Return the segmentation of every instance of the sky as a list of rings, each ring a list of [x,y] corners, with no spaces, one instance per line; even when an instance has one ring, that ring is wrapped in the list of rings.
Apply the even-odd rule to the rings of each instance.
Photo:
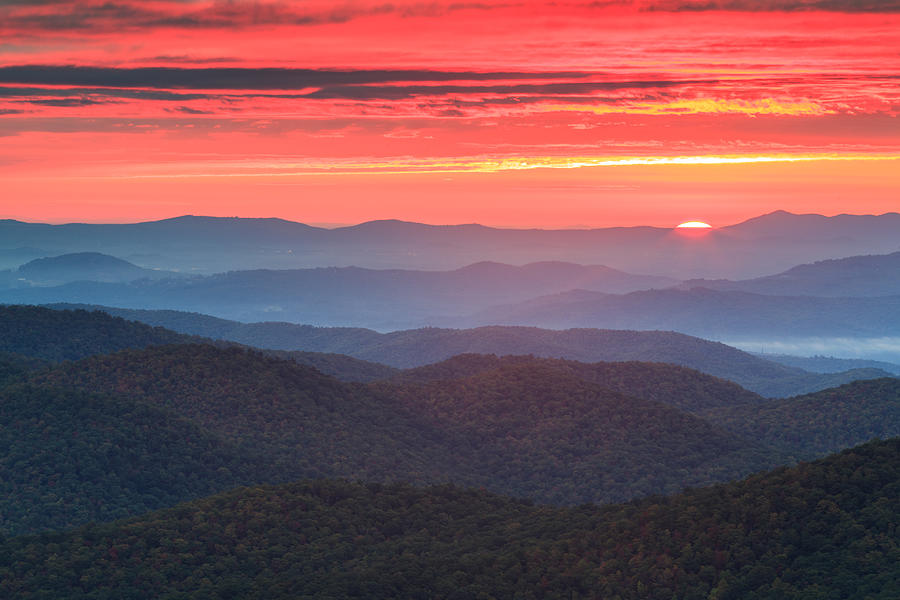
[[[277,217],[314,224],[348,224],[387,218],[438,224],[473,223],[505,227],[672,226],[695,219],[719,227],[769,212],[879,214],[900,208],[900,0],[674,0],[514,2],[409,1],[0,0],[0,218],[47,222],[135,222],[185,215]]]

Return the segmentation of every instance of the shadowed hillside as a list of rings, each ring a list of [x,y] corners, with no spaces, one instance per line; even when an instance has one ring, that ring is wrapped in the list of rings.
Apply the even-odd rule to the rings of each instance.
[[[849,600],[889,600],[900,595],[900,547],[896,534],[900,519],[900,440],[869,444],[816,462],[671,497],[603,507],[587,506],[566,509],[539,507],[482,492],[443,487],[420,489],[405,486],[323,481],[237,490],[125,522],[4,542],[0,556],[0,593],[9,598],[163,597],[318,598],[430,597],[563,598],[582,597],[677,600],[707,598],[772,600],[818,598]]]

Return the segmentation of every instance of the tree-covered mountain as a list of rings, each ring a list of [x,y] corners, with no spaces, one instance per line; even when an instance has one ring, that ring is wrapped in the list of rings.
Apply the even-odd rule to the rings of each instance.
[[[22,367],[27,362],[34,369],[41,360],[49,361],[74,360],[97,354],[103,354],[125,349],[179,343],[208,343],[226,347],[240,344],[218,341],[194,335],[180,334],[160,326],[152,326],[131,320],[128,311],[123,311],[124,318],[110,315],[107,311],[99,311],[90,306],[60,305],[53,310],[43,307],[13,305],[9,306],[0,305],[0,362],[13,362]],[[262,352],[301,364],[314,367],[326,374],[348,381],[370,381],[393,376],[398,370],[387,366],[339,354],[296,351],[292,352],[262,349]]]
[[[30,373],[44,368],[51,364],[49,361],[13,353],[0,351],[0,386],[14,380],[20,379]]]
[[[127,320],[97,311],[89,312],[84,310],[64,311],[32,306],[0,306],[0,351],[53,361],[74,360],[95,354],[107,353],[123,349],[194,341],[193,337],[162,328]]]
[[[324,374],[334,377],[342,381],[363,383],[391,378],[398,373],[399,369],[378,363],[359,359],[343,354],[315,352],[260,349],[259,351],[267,355],[292,361],[298,364],[313,367]]]
[[[806,600],[894,600],[900,591],[900,439],[867,444],[821,460],[667,498],[653,498],[621,505],[550,508],[450,486],[421,489],[408,486],[322,481],[240,489],[123,522],[8,540],[0,548],[0,594],[25,600],[66,597],[74,600],[137,597],[194,598],[497,598],[620,598],[624,600]]]
[[[604,501],[678,490],[686,486],[727,480],[784,462],[786,457],[663,403],[614,392],[555,367],[535,362],[509,365],[461,379],[422,385],[377,384],[369,387],[343,383],[308,368],[237,348],[188,345],[152,348],[93,357],[37,375],[31,380],[42,385],[122,394],[178,414],[235,443],[262,451],[297,477],[319,476],[424,482],[454,482],[557,503]]]
[[[132,516],[241,485],[280,479],[271,461],[252,449],[242,448],[171,412],[126,399],[70,390],[16,384],[0,388],[0,531],[13,535]]]
[[[694,416],[663,403],[618,393],[587,381],[557,365],[527,362],[501,365],[497,369],[462,378],[384,390],[422,413],[435,428],[456,434],[462,446],[476,450],[478,467],[492,483],[484,487],[513,495],[559,504],[615,501],[659,492],[668,493],[707,482],[732,480],[748,472],[782,464],[787,459],[745,438],[734,437]]]
[[[702,416],[741,435],[783,450],[803,459],[817,457],[877,438],[886,438],[900,435],[900,379],[886,378],[856,382],[806,395],[784,399],[775,399],[760,403],[714,407],[698,411]]]
[[[543,357],[572,359],[583,362],[622,361],[665,362],[688,367],[735,382],[766,397],[785,397],[819,390],[867,377],[882,377],[890,374],[878,371],[853,371],[824,377],[758,357],[724,344],[667,331],[624,331],[591,329],[551,330],[529,327],[495,326],[461,330],[430,328],[382,333],[360,328],[325,328],[277,322],[241,323],[194,313],[136,310],[107,307],[60,304],[57,308],[88,308],[206,338],[229,340],[259,348],[342,354],[397,368],[411,368],[442,361],[459,354],[471,353],[505,355],[530,354]],[[364,376],[351,379],[364,381],[370,379]],[[360,370],[371,371],[364,364]]]
[[[533,356],[462,354],[440,362],[399,372],[389,381],[404,383],[430,383],[463,378],[507,367],[530,366],[555,369],[617,392],[669,405],[688,412],[695,412],[710,408],[766,402],[764,398],[729,381],[708,375],[696,370],[665,363],[636,362],[609,362],[585,363],[571,360],[538,358]]]
[[[432,433],[416,415],[388,396],[376,395],[363,386],[341,382],[312,368],[238,347],[220,348],[202,343],[148,348],[90,357],[74,363],[66,363],[31,378],[34,383],[46,386],[115,393],[171,411],[194,422],[209,431],[241,445],[268,453],[275,462],[289,464],[293,478],[335,476],[389,479],[396,477],[419,480],[415,473],[428,473],[430,463],[436,473],[450,468],[442,457],[441,448],[427,439]]]

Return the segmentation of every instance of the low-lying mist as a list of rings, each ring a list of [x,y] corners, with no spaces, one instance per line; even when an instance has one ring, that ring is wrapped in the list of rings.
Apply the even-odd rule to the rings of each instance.
[[[893,362],[900,362],[900,337],[855,338],[843,337],[810,337],[773,340],[769,339],[720,339],[719,341],[746,351],[763,354],[785,354],[801,356],[831,356],[839,358],[855,358]]]

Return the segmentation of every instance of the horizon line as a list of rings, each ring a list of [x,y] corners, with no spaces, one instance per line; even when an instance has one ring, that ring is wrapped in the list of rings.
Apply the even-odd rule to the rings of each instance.
[[[578,231],[587,231],[609,229],[635,229],[640,228],[663,229],[676,229],[680,223],[691,220],[690,216],[670,226],[646,225],[645,224],[592,226],[581,224],[553,227],[489,224],[475,222],[461,223],[430,223],[390,217],[366,220],[354,223],[316,222],[298,221],[283,217],[272,216],[209,215],[181,214],[175,216],[144,220],[126,221],[76,221],[60,220],[38,221],[16,216],[0,216],[0,222],[9,221],[37,225],[61,226],[68,225],[136,225],[156,223],[181,219],[190,219],[265,221],[279,221],[329,231],[352,228],[375,223],[394,223],[432,227],[481,227],[489,229],[514,230]],[[794,216],[816,216],[825,218],[848,217],[878,217],[900,214],[896,210],[878,214],[870,213],[855,213],[841,212],[832,214],[818,213],[797,213],[782,209],[777,209],[724,225],[713,225],[712,230],[725,229],[763,217],[779,214]]]

